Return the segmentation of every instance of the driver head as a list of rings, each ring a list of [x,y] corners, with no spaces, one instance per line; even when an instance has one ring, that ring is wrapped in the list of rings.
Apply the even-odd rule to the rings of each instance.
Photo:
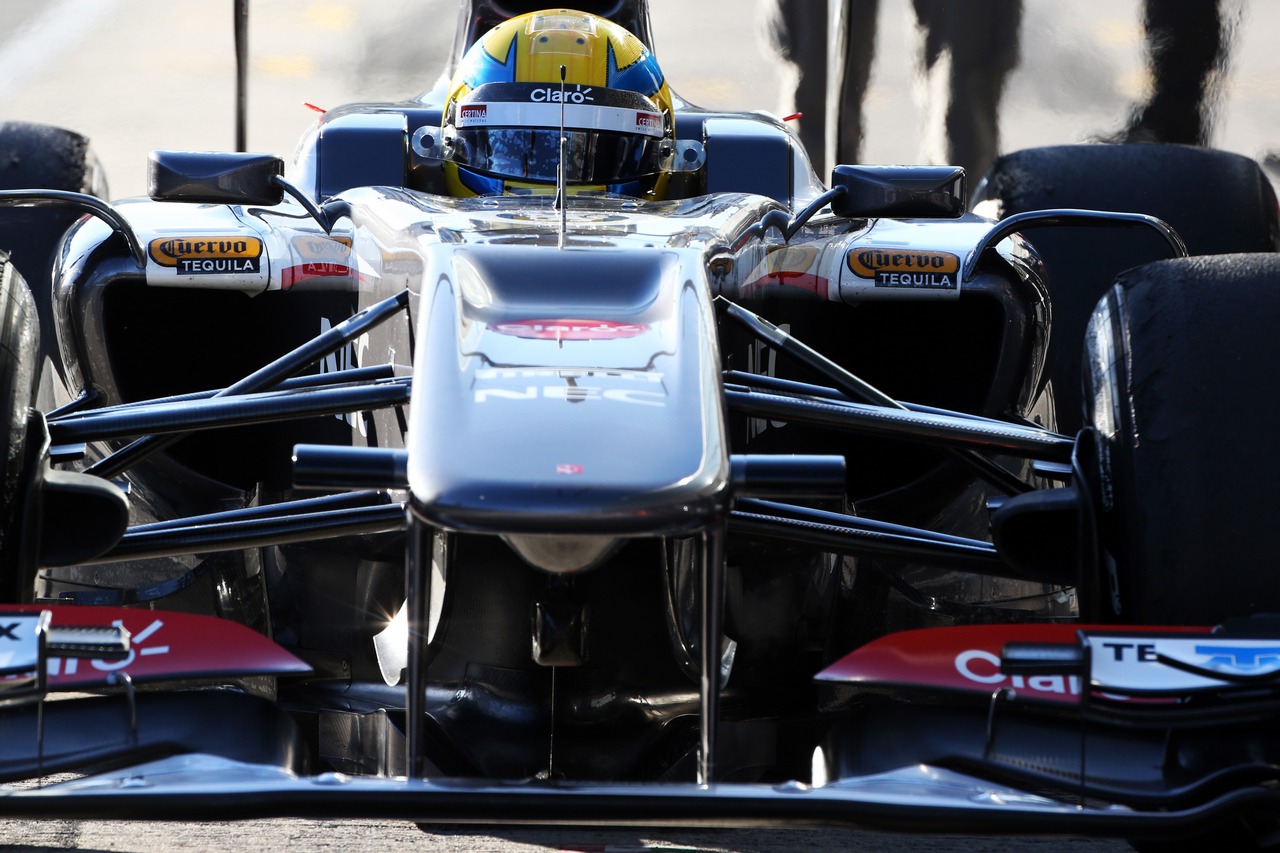
[[[570,192],[607,192],[647,199],[663,198],[673,153],[673,113],[671,95],[655,58],[635,35],[601,16],[558,8],[515,17],[495,27],[468,49],[451,83],[443,120],[446,188],[457,197],[509,193],[554,193],[560,158],[561,120],[567,142],[564,163]]]

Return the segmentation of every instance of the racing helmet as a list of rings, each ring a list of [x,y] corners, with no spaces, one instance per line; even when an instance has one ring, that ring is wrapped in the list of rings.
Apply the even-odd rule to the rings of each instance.
[[[452,80],[444,111],[442,133],[446,192],[457,197],[511,193],[553,193],[560,163],[561,121],[567,141],[564,162],[570,192],[608,192],[650,200],[664,197],[674,148],[673,109],[669,88],[654,56],[638,38],[624,28],[598,15],[565,9],[553,9],[516,16],[493,28],[466,51]]]

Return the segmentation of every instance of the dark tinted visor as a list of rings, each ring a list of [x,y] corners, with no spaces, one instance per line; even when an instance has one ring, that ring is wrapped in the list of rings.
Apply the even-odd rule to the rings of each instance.
[[[625,182],[660,171],[669,147],[665,143],[663,116],[655,102],[636,92],[595,87],[515,83],[491,83],[480,86],[459,100],[448,118],[454,132],[449,136],[445,155],[454,162],[488,174],[533,181],[555,182],[560,158],[559,145],[562,123],[566,142],[565,162],[568,182],[578,184],[604,184]]]
[[[516,128],[471,128],[457,130],[448,154],[450,160],[479,171],[512,178],[549,182],[557,180],[560,130]],[[667,151],[662,139],[601,131],[566,130],[566,179],[571,184],[607,184],[623,182],[658,172]]]

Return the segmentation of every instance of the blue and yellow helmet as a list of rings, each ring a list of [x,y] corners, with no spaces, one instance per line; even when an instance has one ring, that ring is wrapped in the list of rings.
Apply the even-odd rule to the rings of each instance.
[[[466,52],[452,80],[443,118],[444,170],[447,191],[456,197],[509,193],[544,193],[554,191],[560,160],[561,121],[567,142],[564,158],[567,181],[574,192],[597,191],[651,199],[661,198],[666,186],[673,148],[673,114],[671,94],[654,56],[634,34],[604,18],[579,11],[556,9],[516,16],[489,31]]]

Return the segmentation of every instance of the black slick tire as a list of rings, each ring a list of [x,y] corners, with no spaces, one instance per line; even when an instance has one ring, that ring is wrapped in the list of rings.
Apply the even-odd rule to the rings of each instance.
[[[30,413],[35,401],[39,328],[34,301],[22,277],[0,252],[0,403],[3,416],[0,420],[0,537],[0,602],[29,601],[33,595],[34,567],[30,541],[23,541],[31,533],[23,527],[32,478],[31,452],[29,433]]]
[[[1280,222],[1275,194],[1260,167],[1250,158],[1227,152],[1186,146],[1153,144],[1108,145],[1094,144],[1026,149],[999,158],[975,193],[975,208],[996,219],[1039,209],[1068,208],[1145,213],[1166,221],[1180,233],[1192,255],[1280,251]],[[1137,229],[1051,227],[1029,230],[1026,236],[1044,260],[1049,273],[1053,315],[1046,376],[1053,382],[1061,431],[1072,433],[1081,425],[1080,373],[1083,333],[1095,304],[1122,270],[1170,257],[1166,244],[1156,233]]]
[[[1280,456],[1274,445],[1280,430],[1280,395],[1274,394],[1274,373],[1280,361],[1280,337],[1275,327],[1280,314],[1280,255],[1257,254],[1180,259],[1128,270],[1102,300],[1086,334],[1086,398],[1090,423],[1099,436],[1100,538],[1115,564],[1103,566],[1112,616],[1127,624],[1206,625],[1263,612],[1280,613],[1280,564],[1270,537],[1280,516]]]
[[[48,189],[89,194],[105,199],[108,193],[105,174],[87,138],[71,130],[32,122],[0,121],[0,190],[27,189]],[[54,329],[51,272],[62,236],[84,213],[71,208],[57,207],[22,208],[0,206],[0,251],[8,254],[10,263],[21,273],[35,299],[42,327],[47,330]],[[56,364],[59,360],[52,335],[43,342],[42,356],[47,356]]]

